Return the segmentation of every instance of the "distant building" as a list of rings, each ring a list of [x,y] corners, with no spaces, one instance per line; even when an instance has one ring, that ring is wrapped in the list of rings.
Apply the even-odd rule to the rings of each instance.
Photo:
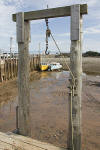
[[[6,52],[5,53],[1,53],[0,56],[1,59],[13,57],[18,57],[18,53],[11,53],[11,54]]]

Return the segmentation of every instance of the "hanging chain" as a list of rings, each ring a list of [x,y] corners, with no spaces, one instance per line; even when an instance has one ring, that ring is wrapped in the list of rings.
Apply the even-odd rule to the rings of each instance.
[[[47,52],[48,48],[48,39],[50,36],[51,32],[48,25],[48,18],[45,19],[45,20],[47,28],[46,31],[46,49],[45,54],[48,55],[50,53]]]

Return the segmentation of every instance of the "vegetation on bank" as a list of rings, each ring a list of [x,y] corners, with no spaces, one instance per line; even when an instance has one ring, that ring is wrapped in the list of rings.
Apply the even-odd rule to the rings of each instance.
[[[83,57],[100,57],[100,53],[98,52],[90,51],[86,51],[88,52],[83,53]]]
[[[82,54],[84,58],[85,57],[100,57],[100,53],[98,52],[90,51],[88,51]],[[70,57],[70,53],[63,53],[59,54],[56,54],[56,57],[59,57],[63,55],[65,57]]]

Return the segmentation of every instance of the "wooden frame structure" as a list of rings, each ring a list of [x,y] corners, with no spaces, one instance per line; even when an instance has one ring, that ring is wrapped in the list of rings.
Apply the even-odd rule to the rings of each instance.
[[[30,31],[30,20],[35,20],[39,19],[52,18],[58,17],[71,16],[71,54],[70,58],[71,62],[70,64],[71,70],[70,77],[70,81],[69,102],[69,124],[68,145],[68,149],[71,150],[81,150],[81,101],[82,81],[82,15],[87,14],[87,4],[83,4],[81,5],[77,4],[77,5],[55,8],[29,12],[13,14],[13,21],[16,21],[17,33],[18,50],[19,54],[19,59],[18,84],[18,88],[19,96],[18,94],[19,104],[19,130],[20,134],[25,135],[29,135],[31,134],[31,130],[30,123],[31,122],[30,115],[30,101],[29,80],[29,51]]]

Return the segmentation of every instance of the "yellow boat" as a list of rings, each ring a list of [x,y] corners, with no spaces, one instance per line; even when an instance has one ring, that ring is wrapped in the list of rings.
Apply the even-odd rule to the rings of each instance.
[[[44,63],[40,64],[40,69],[41,71],[45,71],[48,70],[49,66],[47,63]]]

